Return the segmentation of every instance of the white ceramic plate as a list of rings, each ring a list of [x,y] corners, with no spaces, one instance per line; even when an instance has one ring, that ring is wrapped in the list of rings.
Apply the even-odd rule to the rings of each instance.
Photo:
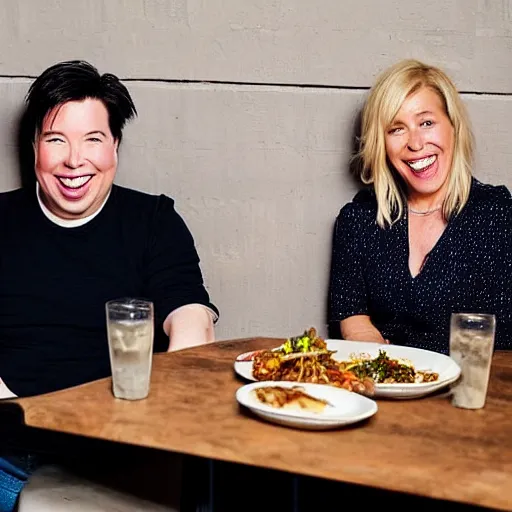
[[[239,403],[249,409],[255,414],[271,422],[292,427],[310,430],[324,430],[337,428],[364,420],[375,414],[378,408],[376,402],[364,396],[339,388],[318,384],[300,383],[285,381],[268,381],[264,382],[257,382],[243,386],[236,391],[236,398]],[[254,392],[257,387],[279,386],[288,388],[296,386],[303,388],[304,392],[316,398],[327,400],[330,405],[326,406],[323,411],[317,413],[306,411],[275,408],[259,401]]]
[[[384,349],[391,358],[401,358],[410,360],[417,370],[430,370],[439,373],[439,379],[433,382],[412,384],[375,384],[375,397],[402,399],[416,398],[427,395],[445,387],[457,380],[461,372],[460,368],[454,360],[446,355],[421,349],[396,345],[382,345],[374,343],[326,339],[328,349],[336,352],[332,357],[337,360],[348,360],[351,354],[366,353],[375,358],[378,354],[380,349]],[[242,377],[248,380],[255,381],[252,372],[252,361],[235,361],[234,367],[236,372]]]

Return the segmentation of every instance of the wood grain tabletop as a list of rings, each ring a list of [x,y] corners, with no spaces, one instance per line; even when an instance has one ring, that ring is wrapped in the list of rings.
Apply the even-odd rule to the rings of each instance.
[[[464,410],[453,407],[447,398],[439,395],[412,400],[378,400],[379,412],[366,422],[337,430],[318,432],[303,431],[267,423],[238,406],[234,393],[244,383],[233,371],[234,358],[243,351],[278,346],[284,340],[273,338],[252,338],[221,342],[172,353],[156,355],[154,359],[150,395],[146,400],[132,402],[114,399],[109,378],[50,394],[28,398],[4,401],[21,407],[26,425],[54,431],[273,469],[363,485],[512,511],[512,352],[497,352],[494,356],[486,408],[479,410]]]

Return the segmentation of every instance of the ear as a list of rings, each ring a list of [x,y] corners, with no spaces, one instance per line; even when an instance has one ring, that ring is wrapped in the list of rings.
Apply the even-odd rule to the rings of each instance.
[[[116,167],[116,169],[118,164],[119,158],[119,151],[118,153],[119,145],[119,139],[114,139],[114,155]]]

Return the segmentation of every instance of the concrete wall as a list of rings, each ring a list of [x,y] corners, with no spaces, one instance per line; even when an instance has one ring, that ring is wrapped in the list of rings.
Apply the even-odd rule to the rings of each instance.
[[[63,59],[82,58],[125,79],[139,110],[139,117],[127,128],[121,154],[118,183],[151,192],[163,192],[175,198],[177,207],[194,233],[209,291],[222,312],[216,335],[220,339],[260,335],[288,336],[314,324],[325,335],[325,308],[329,268],[331,228],[338,211],[354,194],[357,187],[348,174],[355,119],[367,90],[378,72],[402,57],[416,57],[443,67],[455,80],[469,108],[478,144],[478,164],[474,172],[481,180],[512,186],[509,170],[512,160],[512,0],[317,0],[119,0],[59,1],[18,0],[0,3],[0,160],[4,171],[0,175],[0,189],[17,187],[15,123],[28,85],[45,67]]]

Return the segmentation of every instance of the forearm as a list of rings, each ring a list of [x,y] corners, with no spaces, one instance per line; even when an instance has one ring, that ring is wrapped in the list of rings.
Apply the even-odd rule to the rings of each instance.
[[[171,313],[166,319],[164,323],[164,331],[169,337],[169,351],[174,351],[195,346],[202,345],[215,340],[214,334],[213,319],[211,313],[203,306],[199,304],[190,304],[179,308]]]
[[[365,315],[355,315],[342,320],[340,323],[341,332],[343,339],[357,341],[362,341],[380,343],[388,343],[388,341],[384,339],[380,332],[372,323],[369,316]]]

